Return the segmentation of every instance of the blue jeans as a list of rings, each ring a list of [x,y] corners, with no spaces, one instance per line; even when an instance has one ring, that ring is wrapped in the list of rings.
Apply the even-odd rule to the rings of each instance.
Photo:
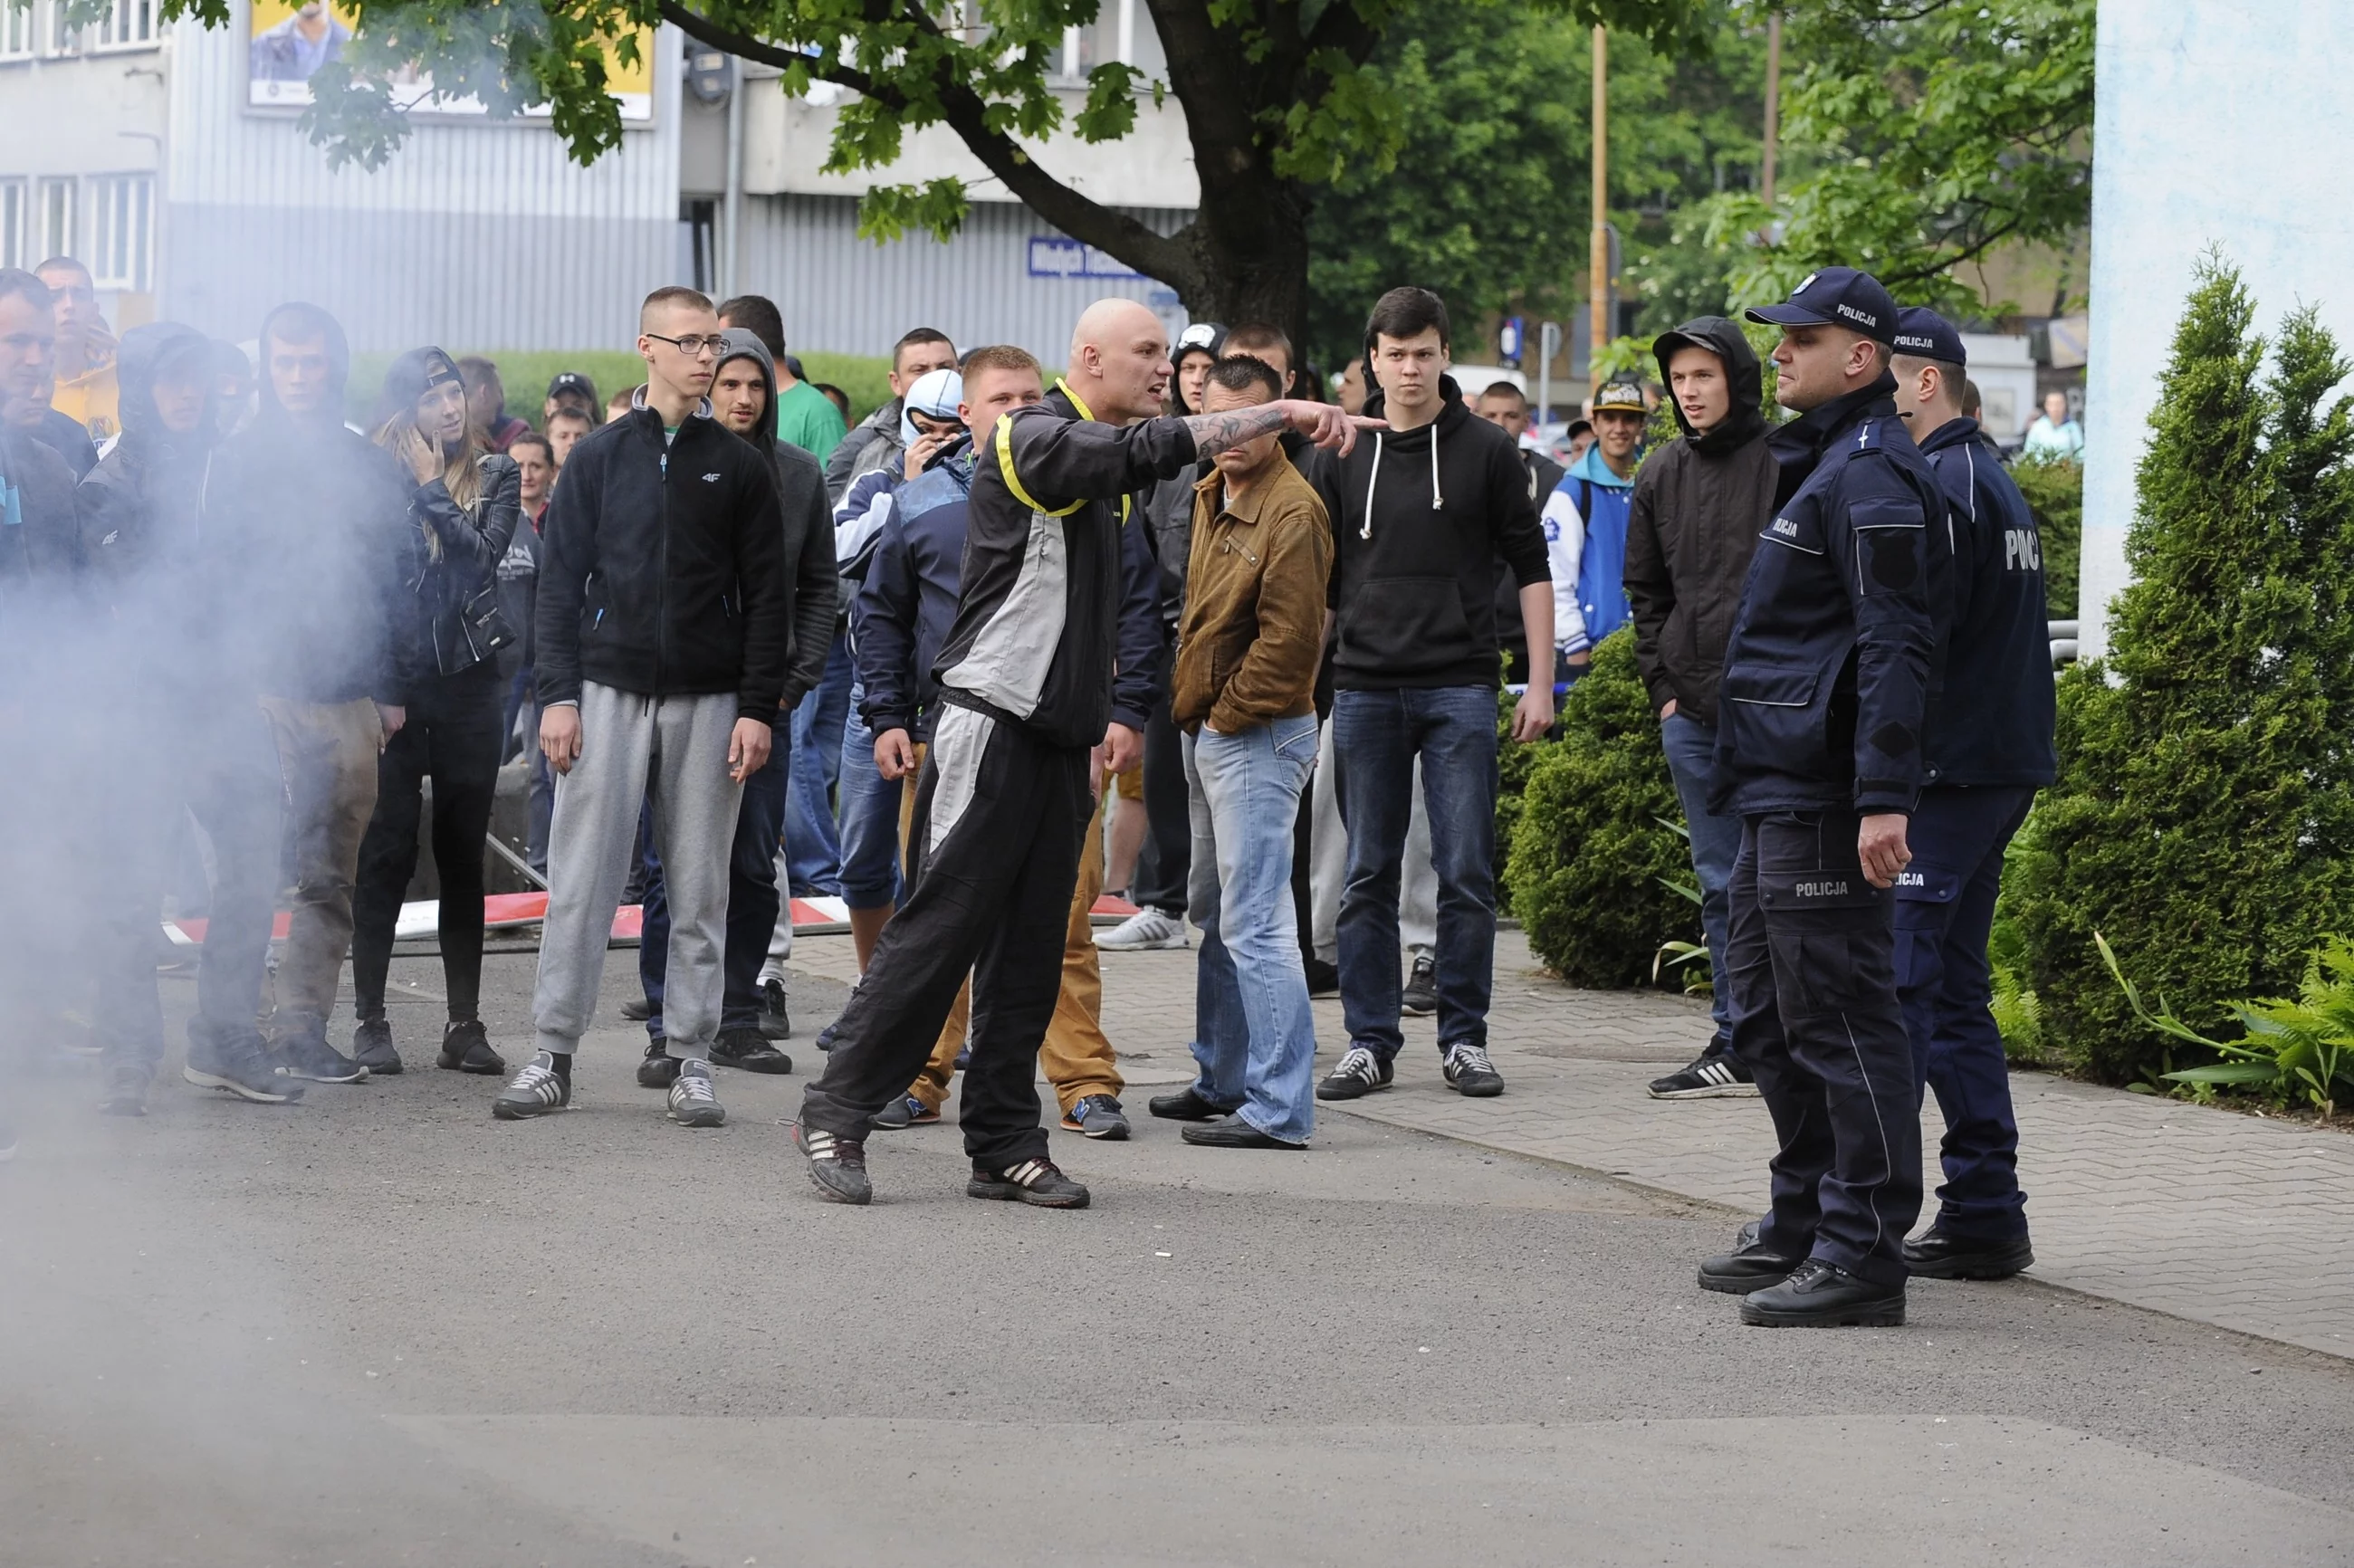
[[[848,715],[854,669],[846,636],[835,635],[822,678],[798,705],[791,722],[791,779],[784,829],[790,892],[795,896],[839,895],[842,852],[832,793],[840,770],[844,722]]]
[[[1200,1068],[1194,1092],[1212,1103],[1231,1107],[1258,1131],[1287,1142],[1305,1142],[1312,1131],[1314,1026],[1298,936],[1290,873],[1299,801],[1316,759],[1320,726],[1312,712],[1227,736],[1205,728],[1182,741],[1191,821],[1188,902],[1203,936],[1197,968],[1196,1035],[1191,1048]]]
[[[744,783],[731,853],[726,936],[722,964],[724,981],[720,1030],[758,1027],[759,1014],[758,981],[781,903],[775,874],[775,850],[783,820],[791,755],[786,726],[774,726],[770,759]],[[640,842],[645,874],[639,968],[643,992],[649,1003],[648,1033],[655,1040],[664,1039],[663,998],[671,931],[663,874],[652,844],[650,815],[642,816]]]
[[[2007,846],[2029,812],[2032,789],[1944,787],[1923,789],[1907,833],[1914,857],[1897,888],[1894,920],[1896,978],[1915,1065],[1916,1107],[1922,1087],[1934,1091],[1947,1126],[1940,1147],[1944,1181],[1935,1229],[1978,1240],[2008,1241],[2028,1234],[2017,1170],[2018,1135],[2002,1041],[1989,1010],[1992,992],[1988,944]]]
[[[862,715],[863,683],[854,681],[843,732],[838,790],[840,800],[840,890],[847,907],[864,910],[888,907],[898,902],[900,883],[898,822],[904,786],[898,781],[884,781],[875,765],[874,737]]]
[[[1399,1022],[1402,979],[1398,926],[1400,871],[1408,828],[1415,759],[1419,755],[1437,893],[1435,950],[1438,1046],[1486,1043],[1495,937],[1493,850],[1498,744],[1497,695],[1490,686],[1340,692],[1335,696],[1333,717],[1339,804],[1348,836],[1348,868],[1337,930],[1341,996],[1352,1046],[1364,1046],[1386,1064],[1403,1048]]]
[[[1665,755],[1690,833],[1690,857],[1702,894],[1701,915],[1712,980],[1712,1011],[1715,1032],[1708,1051],[1722,1054],[1731,1051],[1731,991],[1725,958],[1731,879],[1741,843],[1742,823],[1738,816],[1714,816],[1707,809],[1716,738],[1716,729],[1677,714],[1661,722]]]

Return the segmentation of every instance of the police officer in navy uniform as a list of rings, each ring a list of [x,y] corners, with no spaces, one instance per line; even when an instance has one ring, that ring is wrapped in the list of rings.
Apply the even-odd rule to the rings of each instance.
[[[1702,1287],[1743,1295],[1742,1320],[1768,1326],[1901,1325],[1908,1268],[1901,1249],[1921,1206],[1919,1104],[1893,961],[1895,883],[1911,861],[1907,823],[1925,778],[1924,741],[1938,653],[1944,579],[1951,562],[1945,493],[1897,415],[1888,365],[1898,312],[1876,279],[1844,267],[1809,274],[1787,303],[1749,311],[1749,319],[1781,325],[1776,397],[1802,415],[1768,438],[1780,470],[1776,514],[1761,534],[1725,655],[1712,809],[1741,816],[1744,838],[1733,875],[1727,950],[1734,1050],[1752,1070],[1781,1144],[1771,1168],[1772,1209],[1745,1245],[1701,1265]]]
[[[1946,677],[1927,744],[1929,776],[1909,824],[1914,863],[1899,876],[1895,918],[1897,980],[1920,1083],[1934,1090],[1946,1121],[1939,1212],[1930,1229],[1903,1248],[1913,1274],[1993,1280],[2015,1274],[2033,1262],[2016,1171],[2018,1139],[2001,1039],[1992,1018],[1988,942],[2006,850],[2039,789],[2055,778],[2054,694],[2040,539],[2029,507],[1977,420],[1961,415],[1967,351],[1956,328],[1933,312],[1916,307],[1900,311],[1893,365],[1897,408],[1948,496],[1955,544]]]

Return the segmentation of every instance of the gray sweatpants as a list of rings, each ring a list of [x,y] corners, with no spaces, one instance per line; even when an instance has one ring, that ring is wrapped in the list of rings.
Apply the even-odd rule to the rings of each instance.
[[[721,1018],[729,869],[741,787],[728,776],[727,750],[738,707],[736,694],[652,698],[584,682],[580,702],[581,752],[571,771],[557,778],[548,853],[549,896],[535,996],[537,1049],[570,1054],[592,1019],[614,918],[635,851],[642,803],[651,806],[654,843],[663,869],[672,927],[663,1015],[671,1055],[706,1057]]]

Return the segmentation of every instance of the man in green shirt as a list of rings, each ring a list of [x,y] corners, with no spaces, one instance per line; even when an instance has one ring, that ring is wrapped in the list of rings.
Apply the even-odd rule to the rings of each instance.
[[[773,302],[762,296],[749,295],[729,299],[718,310],[722,326],[751,332],[769,350],[775,364],[777,438],[809,451],[822,463],[846,434],[845,418],[832,401],[799,376],[800,366],[786,352],[781,313]]]

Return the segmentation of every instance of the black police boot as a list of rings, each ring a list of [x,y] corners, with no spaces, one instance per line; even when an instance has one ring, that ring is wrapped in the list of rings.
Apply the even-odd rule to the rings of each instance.
[[[1903,1256],[1912,1274],[1926,1277],[1975,1280],[2000,1280],[2016,1275],[2032,1265],[2035,1258],[2027,1236],[2006,1240],[1991,1240],[1954,1235],[1935,1228],[1903,1244]]]
[[[1867,1281],[1813,1257],[1800,1264],[1784,1283],[1746,1295],[1739,1309],[1742,1322],[1754,1326],[1784,1327],[1898,1327],[1904,1322],[1905,1286],[1884,1286]]]
[[[1768,1249],[1746,1234],[1742,1245],[1731,1253],[1712,1256],[1701,1263],[1697,1280],[1702,1288],[1716,1292],[1742,1295],[1784,1283],[1803,1261]]]

